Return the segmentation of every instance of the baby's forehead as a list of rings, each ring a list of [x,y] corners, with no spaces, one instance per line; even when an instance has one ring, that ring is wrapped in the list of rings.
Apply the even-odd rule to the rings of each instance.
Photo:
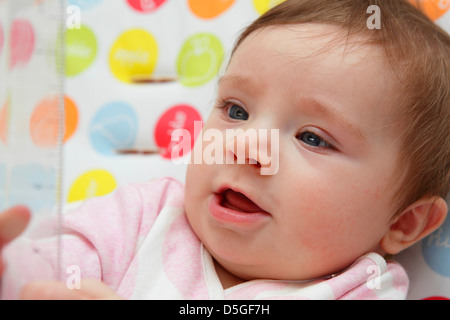
[[[289,62],[305,64],[305,67],[308,63],[317,64],[317,61],[322,62],[331,62],[328,64],[323,63],[318,65],[329,69],[337,66],[341,67],[345,65],[351,67],[359,64],[376,65],[379,72],[392,70],[383,47],[374,43],[368,35],[362,34],[349,36],[346,31],[335,26],[315,23],[302,24],[283,26],[271,26],[262,28],[250,34],[234,51],[229,64],[233,64],[234,57],[237,55],[246,55],[250,58],[260,56],[265,56],[261,64],[269,63],[274,57],[281,56],[285,57]]]
[[[277,62],[284,66],[288,66],[285,73],[298,72],[298,68],[289,70],[290,65],[300,65],[305,68],[312,68],[316,71],[332,73],[332,72],[355,69],[359,72],[375,75],[385,73],[387,77],[396,77],[387,58],[386,52],[382,46],[376,45],[365,35],[348,37],[345,31],[334,26],[319,24],[299,24],[297,25],[267,27],[257,30],[248,36],[235,50],[231,58],[227,71],[234,68],[239,69],[250,62],[257,64],[261,67]]]
[[[388,125],[396,115],[397,105],[396,101],[400,98],[400,85],[389,63],[384,50],[381,46],[374,45],[363,37],[353,37],[348,40],[344,31],[332,26],[317,24],[301,24],[303,25],[269,27],[258,30],[243,41],[235,51],[225,74],[220,83],[224,84],[232,80],[243,89],[264,86],[260,93],[275,87],[276,82],[284,81],[285,86],[276,87],[290,95],[315,94],[319,91],[328,92],[342,105],[349,104],[361,104],[361,108],[375,108],[385,121],[378,126]],[[286,90],[293,88],[298,91],[293,93]]]

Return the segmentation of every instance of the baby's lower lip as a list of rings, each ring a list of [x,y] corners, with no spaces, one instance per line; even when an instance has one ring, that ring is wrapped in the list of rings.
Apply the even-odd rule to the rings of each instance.
[[[250,227],[251,226],[255,226],[263,222],[269,218],[270,214],[264,211],[258,212],[245,212],[233,209],[222,204],[223,198],[221,194],[214,193],[211,198],[208,205],[209,207],[209,211],[213,217],[218,221],[238,225]]]

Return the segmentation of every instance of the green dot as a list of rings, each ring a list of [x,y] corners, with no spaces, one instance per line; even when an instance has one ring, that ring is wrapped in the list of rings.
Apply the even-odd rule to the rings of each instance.
[[[199,33],[188,38],[185,42],[178,56],[177,65],[177,70],[180,80],[183,85],[191,87],[205,84],[217,75],[223,60],[224,54],[223,46],[218,38],[211,34],[207,33]]]
[[[82,25],[80,29],[71,29],[67,30],[65,35],[66,39],[66,47],[65,51],[66,57],[66,76],[74,76],[79,74],[87,69],[92,64],[96,57],[97,53],[97,41],[95,36],[91,29]]]

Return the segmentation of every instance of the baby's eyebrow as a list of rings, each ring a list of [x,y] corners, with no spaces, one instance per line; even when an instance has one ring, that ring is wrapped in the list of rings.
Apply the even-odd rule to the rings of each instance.
[[[335,108],[322,103],[313,98],[303,98],[302,101],[302,109],[309,113],[320,114],[321,116],[336,122],[342,127],[361,140],[365,140],[366,138],[361,128],[348,119],[340,112]]]
[[[244,87],[251,90],[256,92],[257,93],[263,89],[254,84],[251,77],[248,77],[237,74],[232,74],[234,75],[225,75],[220,78],[219,77],[218,84],[219,86],[225,83],[232,83],[232,84],[240,87]]]
[[[218,81],[219,85],[220,84],[224,82],[230,81],[243,82],[248,82],[249,80],[245,77],[238,75],[225,75],[221,77],[220,77]]]

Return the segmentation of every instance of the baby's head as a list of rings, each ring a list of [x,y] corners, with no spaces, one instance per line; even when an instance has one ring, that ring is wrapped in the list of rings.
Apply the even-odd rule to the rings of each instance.
[[[194,230],[225,274],[232,275],[245,280],[261,278],[300,280],[319,277],[338,272],[366,253],[373,251],[383,254],[396,254],[438,228],[446,217],[447,207],[443,199],[449,191],[450,143],[450,37],[405,1],[368,1],[288,0],[261,17],[245,30],[238,41],[227,69],[219,84],[217,103],[204,127],[204,132],[222,133],[224,138],[222,158],[232,155],[237,164],[195,162],[189,166],[186,178],[186,213]],[[277,162],[275,174],[260,174],[268,162],[267,148],[278,153],[270,159]],[[192,154],[206,154],[211,146],[198,139]],[[245,132],[252,130],[257,135],[227,134],[240,129]]]

